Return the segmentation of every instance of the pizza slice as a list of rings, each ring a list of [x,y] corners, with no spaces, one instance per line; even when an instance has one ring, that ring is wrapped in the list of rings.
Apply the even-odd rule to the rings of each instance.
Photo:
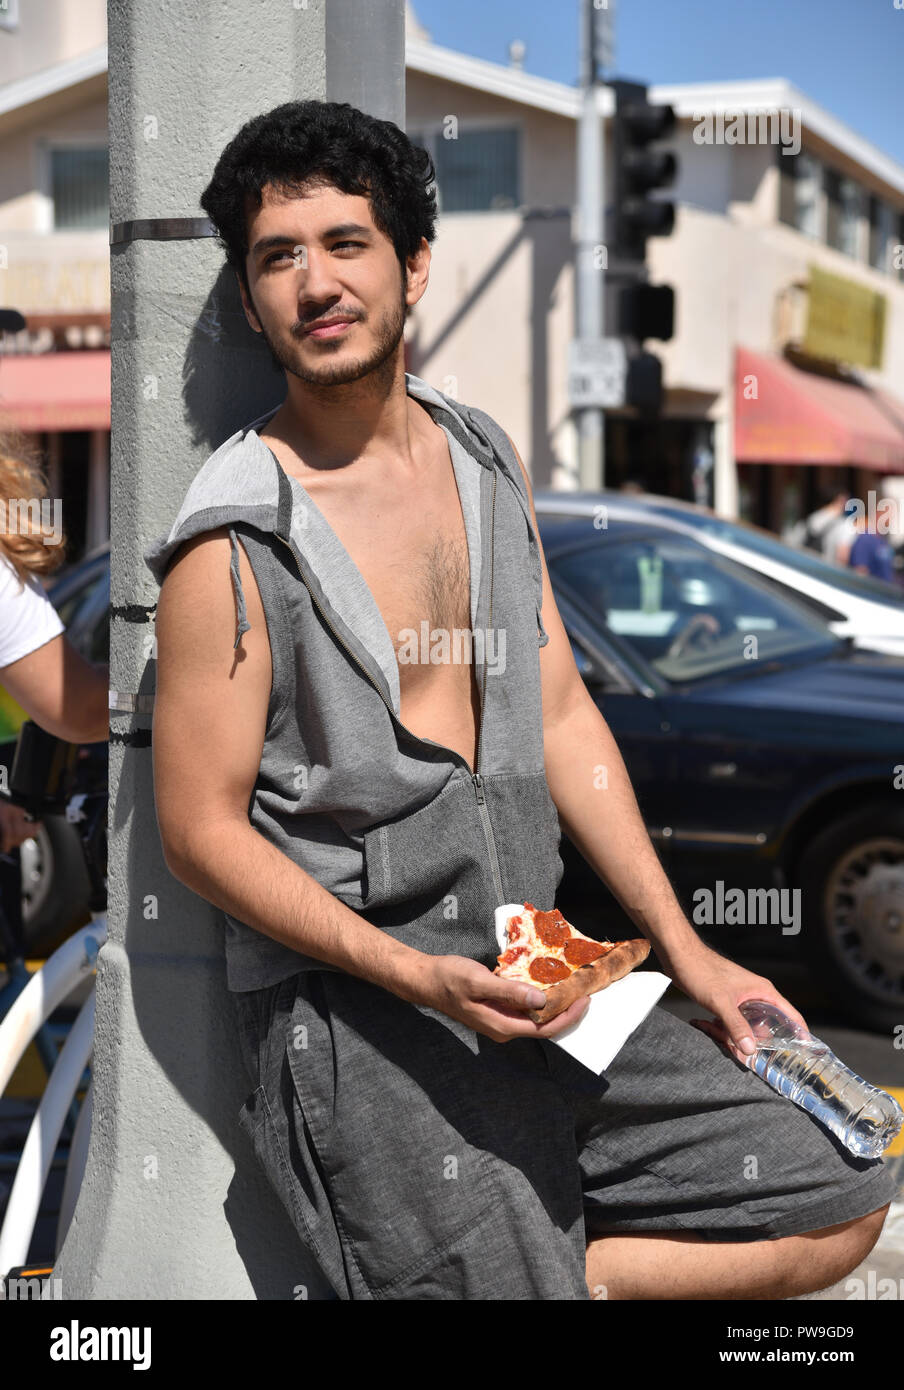
[[[525,1011],[536,1023],[545,1023],[557,1016],[578,998],[594,993],[626,975],[649,955],[650,942],[643,938],[618,942],[599,942],[582,934],[569,924],[557,908],[542,912],[529,902],[496,910],[505,915],[507,947],[497,958],[496,974],[530,984],[546,992],[547,1001],[543,1008]]]

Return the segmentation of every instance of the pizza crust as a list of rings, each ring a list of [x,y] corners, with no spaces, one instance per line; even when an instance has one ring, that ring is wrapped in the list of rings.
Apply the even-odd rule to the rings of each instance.
[[[576,1000],[604,988],[611,983],[627,975],[637,965],[648,957],[650,950],[650,942],[644,938],[618,942],[607,954],[588,964],[580,967],[566,979],[545,988],[547,1000],[542,1009],[526,1010],[527,1015],[538,1024],[547,1023],[564,1011]],[[533,982],[537,988],[544,988]]]

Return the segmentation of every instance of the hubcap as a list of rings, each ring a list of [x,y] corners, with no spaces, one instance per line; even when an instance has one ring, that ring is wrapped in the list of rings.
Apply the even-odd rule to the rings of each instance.
[[[830,947],[841,965],[860,987],[881,1003],[904,1002],[904,840],[897,837],[883,837],[862,842],[849,850],[836,864],[826,884],[825,916]]]

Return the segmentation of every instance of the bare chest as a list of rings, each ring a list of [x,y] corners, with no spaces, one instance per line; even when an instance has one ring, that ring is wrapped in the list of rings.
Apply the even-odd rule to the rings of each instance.
[[[412,631],[419,633],[425,621],[431,629],[449,630],[470,627],[470,570],[467,540],[457,492],[453,483],[451,496],[412,496],[405,504],[384,506],[363,525],[347,515],[332,524],[363,577],[379,610],[397,655],[401,647],[410,643]]]
[[[348,478],[341,481],[304,477],[304,485],[359,570],[379,610],[397,655],[402,646],[410,650],[411,631],[420,633],[422,623],[443,631],[470,628],[470,563],[464,519],[445,437],[414,482],[365,486]]]
[[[411,732],[459,752],[473,768],[476,764],[480,711],[480,702],[468,638],[470,627],[470,561],[463,515],[445,433],[437,429],[425,464],[401,483],[386,472],[381,478],[336,479],[295,472],[355,563],[384,622],[397,659],[401,720]],[[293,473],[292,461],[268,440],[287,472]]]

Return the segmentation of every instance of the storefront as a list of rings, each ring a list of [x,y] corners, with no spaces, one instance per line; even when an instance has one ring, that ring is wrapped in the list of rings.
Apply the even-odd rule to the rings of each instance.
[[[827,365],[754,352],[738,347],[735,362],[735,458],[738,474],[740,516],[779,533],[820,506],[827,488],[866,500],[871,492],[881,496],[888,479],[904,475],[904,404],[886,394],[844,378],[842,372]]]
[[[61,499],[62,521],[67,540],[66,559],[70,563],[109,539],[110,349],[4,353],[0,354],[0,441],[17,431],[34,438],[46,474],[48,497]]]

